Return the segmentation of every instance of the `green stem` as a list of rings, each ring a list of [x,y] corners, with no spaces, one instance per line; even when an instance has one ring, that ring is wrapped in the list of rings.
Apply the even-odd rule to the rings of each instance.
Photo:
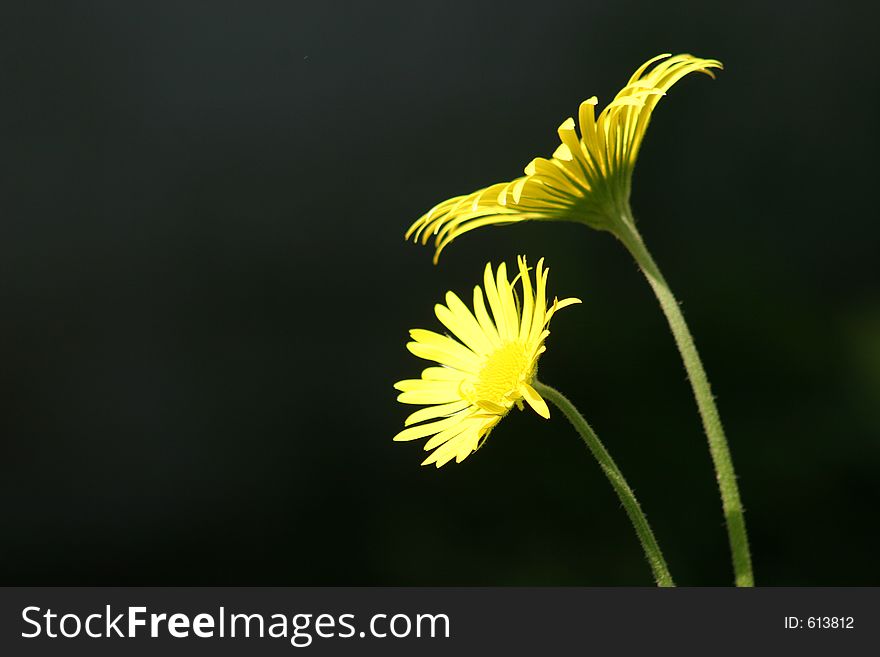
[[[634,495],[614,461],[595,433],[577,409],[563,394],[551,387],[534,380],[532,385],[539,394],[559,408],[578,432],[606,475],[625,509],[636,531],[658,586],[671,588],[674,584],[659,546],[645,516]]]
[[[721,496],[731,551],[736,585],[747,587],[754,585],[754,580],[743,509],[730,452],[707,376],[693,340],[678,303],[635,227],[631,212],[626,208],[621,217],[622,226],[615,232],[638,263],[658,299],[669,324],[689,378],[702,420],[716,474]]]

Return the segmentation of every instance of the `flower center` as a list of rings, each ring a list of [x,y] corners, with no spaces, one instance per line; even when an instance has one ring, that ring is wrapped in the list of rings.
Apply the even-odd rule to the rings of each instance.
[[[530,379],[533,373],[533,364],[528,356],[524,345],[518,342],[510,342],[490,354],[477,376],[464,384],[462,393],[473,403],[486,402],[509,409],[521,396],[519,390],[520,384]]]

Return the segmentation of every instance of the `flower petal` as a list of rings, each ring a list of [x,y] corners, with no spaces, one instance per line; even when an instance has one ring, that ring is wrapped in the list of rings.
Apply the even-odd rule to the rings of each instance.
[[[532,409],[542,417],[546,419],[550,419],[550,414],[549,409],[545,401],[529,384],[523,383],[520,389],[522,396]]]
[[[470,406],[470,402],[464,400],[431,406],[416,411],[409,415],[406,419],[404,423],[406,427],[431,419],[448,416],[461,411]]]
[[[443,340],[438,339],[430,340],[419,340],[407,343],[407,349],[416,356],[428,360],[432,360],[465,372],[476,373],[480,366],[480,360],[478,356],[459,343],[438,334],[433,334],[438,338],[443,338]],[[420,338],[425,338],[424,334],[419,333]]]
[[[433,422],[412,427],[407,428],[399,432],[393,439],[395,441],[408,441],[439,433],[449,428],[454,428],[463,423],[465,418],[457,415]]]
[[[447,306],[440,304],[435,305],[435,313],[438,319],[465,345],[477,354],[485,354],[493,349],[493,345],[482,330],[479,323],[464,303],[453,292],[448,292],[446,296]]]

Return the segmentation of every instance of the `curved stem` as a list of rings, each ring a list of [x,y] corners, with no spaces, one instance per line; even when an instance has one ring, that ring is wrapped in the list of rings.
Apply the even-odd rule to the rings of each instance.
[[[721,496],[732,557],[736,586],[754,586],[754,580],[743,509],[730,452],[707,376],[693,340],[678,303],[635,227],[631,213],[627,207],[621,219],[622,226],[616,233],[638,263],[658,299],[669,324],[689,378],[702,420],[716,474]]]
[[[626,511],[636,531],[658,586],[671,588],[674,584],[659,546],[645,516],[632,491],[612,458],[590,426],[572,403],[559,391],[535,380],[532,385],[539,394],[559,408],[575,428],[605,473]]]

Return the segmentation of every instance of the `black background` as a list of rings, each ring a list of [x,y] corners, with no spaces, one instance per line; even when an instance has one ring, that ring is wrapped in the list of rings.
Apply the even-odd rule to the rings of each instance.
[[[651,583],[636,540],[606,480],[559,412],[547,423],[532,413],[513,413],[466,463],[428,470],[418,443],[391,443],[408,410],[396,403],[392,382],[418,374],[422,364],[404,349],[407,328],[437,326],[431,308],[447,289],[469,291],[488,260],[547,257],[552,293],[585,300],[556,317],[541,378],[565,391],[588,417],[633,484],[680,584],[726,584],[732,580],[715,481],[684,371],[655,300],[625,250],[610,237],[573,224],[532,224],[476,231],[452,245],[434,268],[430,249],[403,243],[404,229],[438,200],[518,175],[525,163],[556,148],[555,127],[593,93],[606,103],[641,62],[659,52],[690,52],[726,63],[717,81],[691,75],[658,106],[635,172],[633,206],[643,234],[681,301],[714,385],[740,477],[759,584],[879,584],[877,509],[880,504],[880,292],[878,277],[876,17],[854,3],[579,2],[567,3],[70,3],[5,5],[0,26],[0,437],[0,581],[6,584],[319,584],[450,585]]]

